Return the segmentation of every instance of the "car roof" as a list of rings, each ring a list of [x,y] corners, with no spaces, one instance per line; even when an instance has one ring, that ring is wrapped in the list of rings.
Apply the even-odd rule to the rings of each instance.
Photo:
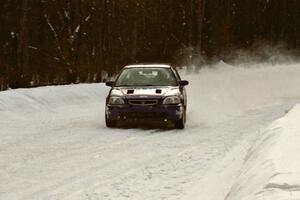
[[[157,68],[155,67],[160,68],[173,68],[169,65],[165,64],[135,64],[131,65],[128,65],[124,67],[124,69],[131,68],[145,68],[149,67],[150,68]]]

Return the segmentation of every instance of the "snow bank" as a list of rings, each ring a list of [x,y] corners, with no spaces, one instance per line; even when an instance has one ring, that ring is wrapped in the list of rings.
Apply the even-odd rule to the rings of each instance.
[[[211,68],[205,68],[198,71],[198,73],[192,73],[181,71],[183,78],[189,80],[191,85],[187,86],[189,103],[188,110],[188,125],[193,127],[202,126],[214,126],[214,124],[238,117],[248,111],[262,108],[268,106],[280,105],[283,103],[293,105],[300,99],[300,64],[270,66],[272,65],[250,66],[232,66],[222,62]],[[103,104],[109,88],[101,84],[79,84],[81,85],[58,86],[53,86],[30,89],[22,89],[0,92],[0,116],[14,115],[18,118],[26,116],[33,113],[47,112],[52,113],[63,113],[79,105],[86,106],[92,105],[96,108],[103,108]]]
[[[0,93],[0,117],[8,117],[23,118],[28,116],[32,117],[34,114],[39,115],[42,113],[55,114],[63,114],[69,110],[74,110],[74,106],[95,106],[95,104],[99,104],[94,108],[102,107],[105,99],[105,95],[107,95],[108,87],[106,87],[102,84],[81,84],[77,85],[53,86],[42,87],[30,89],[18,89],[14,90],[4,91]]]
[[[226,200],[283,200],[300,199],[300,119],[300,103],[284,117],[275,122],[262,133],[264,135],[260,138],[249,152],[241,172],[231,190],[227,196]]]
[[[212,68],[206,68],[199,70],[198,74],[191,74],[185,77],[190,81],[190,86],[187,88],[189,93],[188,95],[189,99],[196,99],[197,103],[193,104],[193,109],[189,114],[192,123],[194,119],[199,119],[202,123],[210,125],[227,120],[227,119],[241,115],[248,111],[262,108],[268,106],[270,107],[283,104],[288,102],[294,105],[299,102],[300,92],[300,64],[286,65],[258,65],[250,66],[244,65],[236,66],[232,66],[222,62]],[[200,115],[196,112],[201,112],[201,115]]]

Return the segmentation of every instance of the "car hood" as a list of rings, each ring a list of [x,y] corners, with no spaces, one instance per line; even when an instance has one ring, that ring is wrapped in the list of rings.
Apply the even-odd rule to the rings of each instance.
[[[113,88],[111,92],[111,95],[122,96],[128,97],[133,96],[140,96],[144,97],[153,96],[169,96],[180,95],[180,92],[179,87],[135,87],[137,88],[129,87],[124,87],[116,88],[118,87],[114,88]]]

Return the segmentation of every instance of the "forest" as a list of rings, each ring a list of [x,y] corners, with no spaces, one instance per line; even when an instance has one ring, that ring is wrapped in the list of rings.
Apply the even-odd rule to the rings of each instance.
[[[237,50],[246,50],[251,52],[257,44],[266,44],[273,46],[283,43],[285,48],[297,51],[300,50],[300,0],[294,0],[135,0],[2,0],[0,7],[0,90],[11,88],[32,87],[44,85],[102,82],[115,74],[126,64],[145,62],[161,62],[181,66],[197,60],[199,65],[214,59],[230,59],[230,52]]]

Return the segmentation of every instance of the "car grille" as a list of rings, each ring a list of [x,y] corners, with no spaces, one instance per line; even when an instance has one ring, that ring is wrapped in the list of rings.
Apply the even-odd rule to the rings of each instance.
[[[147,106],[151,106],[156,105],[158,104],[158,100],[129,100],[129,104],[132,105]]]

